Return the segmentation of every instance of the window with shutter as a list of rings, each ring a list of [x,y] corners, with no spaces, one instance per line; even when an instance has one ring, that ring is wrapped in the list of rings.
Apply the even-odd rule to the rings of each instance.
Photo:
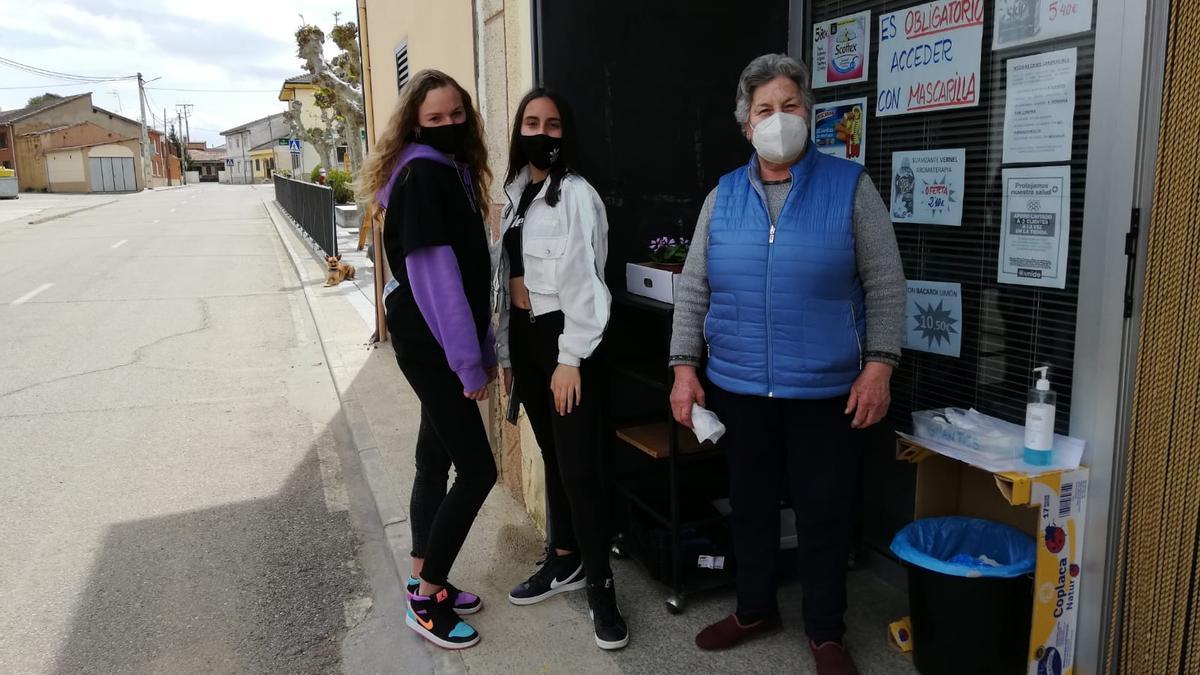
[[[402,89],[407,83],[409,79],[408,46],[407,37],[394,49],[396,65],[398,90]]]
[[[914,2],[812,0],[806,28],[803,58],[812,65],[812,24],[871,9],[869,81],[814,90],[818,102],[867,97],[865,168],[886,203],[890,203],[892,187],[892,153],[898,151],[965,148],[965,187],[961,227],[903,223],[894,224],[907,279],[961,284],[961,350],[958,358],[906,349],[902,365],[893,378],[891,415],[900,428],[908,428],[910,411],[949,406],[970,407],[1018,423],[1023,423],[1027,389],[1033,381],[1032,368],[1048,364],[1058,397],[1057,432],[1067,433],[1070,416],[1086,168],[1094,52],[1094,31],[993,52],[995,1],[987,0],[981,50],[979,102],[976,107],[876,117],[880,15],[921,4]],[[996,281],[1002,216],[1001,171],[1013,164],[1001,164],[1008,60],[1073,47],[1077,49],[1074,121],[1071,161],[1045,164],[1070,166],[1070,209],[1062,214],[1070,229],[1065,289],[1002,284]]]

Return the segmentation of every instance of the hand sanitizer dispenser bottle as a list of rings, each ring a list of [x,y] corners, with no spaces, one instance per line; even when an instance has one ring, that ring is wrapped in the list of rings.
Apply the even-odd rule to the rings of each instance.
[[[1050,465],[1053,450],[1056,409],[1056,393],[1051,390],[1048,375],[1048,367],[1034,368],[1034,373],[1040,373],[1040,377],[1028,394],[1024,441],[1024,462],[1037,466]]]

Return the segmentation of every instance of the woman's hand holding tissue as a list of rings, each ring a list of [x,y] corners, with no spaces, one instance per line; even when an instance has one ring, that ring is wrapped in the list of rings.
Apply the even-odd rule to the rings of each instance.
[[[675,420],[680,424],[690,429],[693,428],[692,411],[693,404],[705,405],[705,395],[694,366],[686,365],[675,365],[674,369],[675,379],[670,398],[671,406]]]

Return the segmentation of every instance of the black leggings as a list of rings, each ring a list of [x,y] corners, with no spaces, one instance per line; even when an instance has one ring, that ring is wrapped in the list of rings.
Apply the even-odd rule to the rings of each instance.
[[[497,479],[497,470],[477,403],[464,397],[462,383],[443,358],[426,359],[404,358],[398,346],[397,360],[403,373],[420,400],[421,417],[415,452],[416,471],[410,502],[410,517],[413,542],[412,557],[425,559],[420,578],[431,584],[445,585],[451,568],[462,547],[479,510]],[[454,483],[447,493],[448,474],[452,463],[457,474]]]
[[[510,346],[515,390],[523,404],[544,459],[548,517],[549,545],[556,548],[581,552],[588,583],[599,584],[612,576],[609,560],[610,538],[608,534],[600,468],[600,382],[592,358],[581,362],[582,402],[568,415],[560,416],[555,409],[550,383],[558,362],[558,339],[564,328],[564,317],[560,311],[539,316],[531,323],[530,312],[513,308],[510,323]]]

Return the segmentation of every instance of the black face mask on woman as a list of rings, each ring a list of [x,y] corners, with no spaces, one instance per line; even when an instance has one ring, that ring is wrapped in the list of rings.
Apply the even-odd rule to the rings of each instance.
[[[557,161],[561,148],[562,139],[543,134],[518,136],[518,148],[526,160],[535,167],[543,171],[548,169]]]
[[[429,146],[447,155],[457,155],[463,152],[466,138],[467,122],[431,127],[419,126],[416,135],[416,141]]]

